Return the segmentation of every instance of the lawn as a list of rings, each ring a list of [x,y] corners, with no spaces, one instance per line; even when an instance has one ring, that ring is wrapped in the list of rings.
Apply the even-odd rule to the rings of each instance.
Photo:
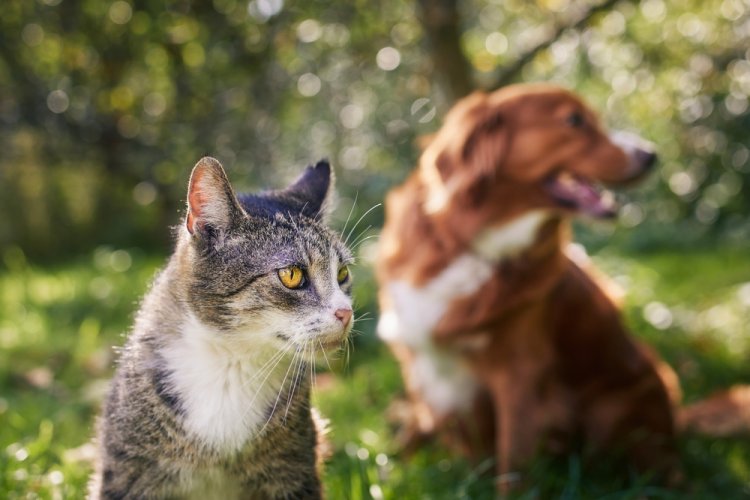
[[[0,264],[0,498],[83,498],[88,473],[92,425],[114,363],[114,346],[121,345],[139,298],[164,258],[131,250],[99,248],[91,256],[61,265],[42,267],[29,265],[20,250],[6,250]],[[727,248],[709,251],[620,254],[605,248],[594,260],[626,290],[626,312],[629,324],[678,370],[688,403],[729,384],[750,381],[750,252]],[[334,454],[328,464],[325,481],[329,498],[493,498],[494,490],[483,472],[492,468],[492,464],[468,464],[433,444],[407,461],[400,458],[385,414],[390,401],[402,393],[398,367],[374,335],[376,312],[373,305],[374,288],[366,265],[355,270],[356,294],[360,306],[358,332],[348,363],[343,358],[333,363],[332,373],[321,373],[314,397],[316,403],[331,420]],[[530,490],[518,494],[520,498],[741,498],[750,496],[750,440],[713,440],[686,436],[680,441],[688,483],[681,492],[655,488],[626,468],[600,460],[594,463],[576,455],[556,460],[540,458],[531,466]]]

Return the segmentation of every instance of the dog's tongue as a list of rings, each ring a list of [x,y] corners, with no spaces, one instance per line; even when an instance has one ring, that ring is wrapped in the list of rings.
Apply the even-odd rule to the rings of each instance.
[[[576,208],[589,215],[600,218],[613,217],[616,213],[616,206],[614,197],[611,192],[597,189],[593,184],[585,180],[566,173],[562,173],[547,182],[547,189],[552,196],[563,204],[572,208]]]

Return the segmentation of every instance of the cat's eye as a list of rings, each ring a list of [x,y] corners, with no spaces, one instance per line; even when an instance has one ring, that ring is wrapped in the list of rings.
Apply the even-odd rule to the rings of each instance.
[[[349,276],[349,271],[348,266],[344,265],[345,266],[340,267],[338,271],[337,278],[338,284],[342,284],[348,280]]]
[[[290,266],[277,270],[278,276],[282,284],[289,289],[296,289],[301,288],[304,284],[304,271],[298,266]]]

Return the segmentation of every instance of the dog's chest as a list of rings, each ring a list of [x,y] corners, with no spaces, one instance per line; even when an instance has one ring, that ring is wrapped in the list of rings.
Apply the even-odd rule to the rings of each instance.
[[[393,282],[387,287],[395,308],[382,312],[378,327],[378,334],[385,342],[399,342],[407,345],[414,353],[413,363],[408,368],[410,386],[419,392],[430,407],[441,416],[471,405],[476,389],[476,382],[462,359],[452,352],[434,347],[431,337],[431,333],[453,300],[461,296],[475,293],[492,276],[493,268],[489,262],[466,253],[458,258],[435,279],[426,286],[418,289],[405,282]]]
[[[424,286],[418,287],[404,281],[395,281],[385,285],[394,308],[382,313],[378,326],[378,334],[384,341],[398,341],[414,348],[432,344],[431,333],[452,302],[458,298],[476,293],[493,274],[493,263],[468,253],[457,258],[435,278]]]
[[[439,274],[424,286],[415,286],[410,283],[398,280],[385,284],[393,308],[382,311],[377,333],[385,342],[396,342],[408,346],[415,355],[415,361],[409,369],[412,377],[411,383],[418,388],[430,405],[436,410],[448,411],[453,408],[462,407],[471,402],[475,384],[474,379],[458,353],[435,346],[431,337],[435,328],[454,300],[477,293],[492,277],[497,263],[524,250],[534,242],[539,227],[547,216],[542,212],[532,212],[499,227],[486,230],[479,234],[474,242],[472,250],[457,257]]]
[[[473,242],[471,250],[455,258],[435,277],[425,285],[417,286],[403,280],[395,280],[384,285],[394,307],[382,312],[378,327],[378,334],[385,341],[396,341],[415,347],[431,344],[431,333],[454,300],[474,294],[479,291],[492,276],[497,264],[504,259],[515,256],[533,244],[540,226],[547,218],[546,212],[535,211],[515,219],[504,225],[487,229],[479,233]]]

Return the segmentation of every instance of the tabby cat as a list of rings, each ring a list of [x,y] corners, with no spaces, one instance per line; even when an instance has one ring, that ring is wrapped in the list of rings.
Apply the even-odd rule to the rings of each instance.
[[[314,357],[340,348],[352,328],[351,278],[347,267],[353,258],[337,235],[325,227],[327,211],[331,203],[333,176],[327,161],[308,167],[292,185],[282,190],[236,196],[219,161],[203,157],[194,168],[189,183],[187,217],[180,230],[175,252],[146,295],[120,359],[98,426],[99,457],[90,484],[90,496],[95,499],[150,498],[320,498],[319,459],[322,440],[320,420],[310,405],[310,383]]]

